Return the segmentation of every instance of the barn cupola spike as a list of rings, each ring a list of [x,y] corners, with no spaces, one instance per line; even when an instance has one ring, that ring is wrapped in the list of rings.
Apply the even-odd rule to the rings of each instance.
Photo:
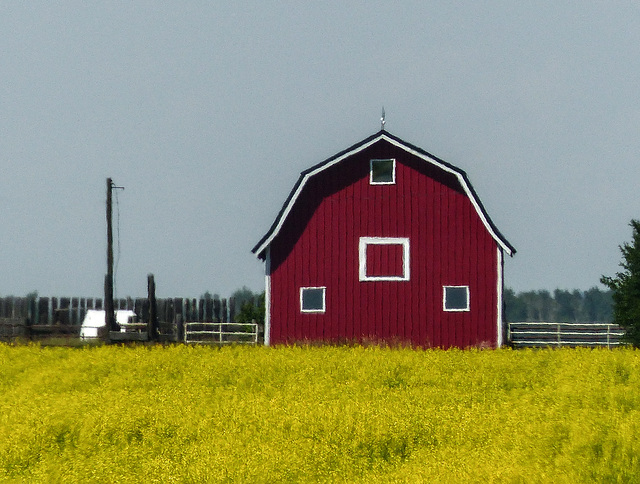
[[[385,111],[383,106],[380,120],[381,124],[381,130],[384,131],[385,129],[386,120],[385,117]]]

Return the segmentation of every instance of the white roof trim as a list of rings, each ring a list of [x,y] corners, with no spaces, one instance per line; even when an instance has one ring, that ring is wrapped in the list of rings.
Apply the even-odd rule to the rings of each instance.
[[[380,140],[383,139],[405,151],[434,165],[448,173],[455,175],[467,196],[471,201],[477,213],[480,217],[484,225],[487,230],[502,249],[509,255],[513,255],[513,250],[502,239],[496,232],[488,220],[478,201],[462,173],[442,163],[437,160],[418,151],[386,135],[387,133],[383,132],[369,141],[360,145],[353,149],[305,174],[281,215],[276,226],[271,232],[270,236],[264,240],[262,244],[253,251],[259,255],[266,249],[277,235],[309,179],[315,175],[331,167],[345,159],[366,149]]]
[[[386,137],[383,133],[382,137],[391,143],[420,158],[439,167],[443,170],[456,176],[460,184],[463,188],[467,196],[471,201],[477,213],[480,217],[486,229],[507,254],[512,255],[512,250],[501,238],[495,231],[487,219],[477,200],[464,177],[460,172],[456,171],[432,158],[425,155],[400,143],[393,139]]]

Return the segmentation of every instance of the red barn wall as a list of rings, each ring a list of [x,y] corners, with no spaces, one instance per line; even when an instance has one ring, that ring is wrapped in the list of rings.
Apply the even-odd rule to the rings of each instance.
[[[318,340],[335,341],[377,339],[406,342],[421,346],[462,347],[484,343],[495,344],[497,340],[498,294],[498,246],[454,176],[381,139],[370,147],[326,169],[308,180],[277,236],[270,244],[271,333],[269,338],[272,344]],[[410,281],[359,281],[359,238],[366,237],[408,237],[410,241]],[[396,158],[396,183],[392,185],[370,185],[369,180],[369,160],[382,158]],[[469,285],[470,311],[443,312],[443,289],[444,285]],[[326,286],[326,313],[300,313],[300,287]]]

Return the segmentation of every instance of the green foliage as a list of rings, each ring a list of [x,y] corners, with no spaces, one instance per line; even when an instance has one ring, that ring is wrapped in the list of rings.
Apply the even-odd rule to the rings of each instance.
[[[510,288],[506,288],[503,295],[505,308],[505,319],[510,322],[519,321],[527,321],[527,307],[525,301]]]
[[[640,392],[640,360],[635,350],[571,350],[422,351],[373,347],[225,347],[221,349],[188,346],[128,347],[106,346],[82,349],[0,345],[0,482],[126,483],[151,482],[382,482],[635,482],[640,474]]]
[[[233,298],[237,311],[235,318],[235,322],[250,322],[255,321],[259,323],[264,323],[265,315],[265,294],[264,290],[261,294],[254,293],[245,286],[241,289],[239,289],[234,292],[230,299]]]
[[[204,294],[200,295],[200,299],[209,300],[216,299],[220,299],[220,298],[219,294],[216,293],[212,294],[208,291],[207,290]]]
[[[251,301],[255,301],[254,300],[258,295],[257,293],[253,293],[248,287],[244,286],[240,289],[238,289],[231,295],[230,300],[232,297],[240,308],[244,303]]]
[[[583,292],[576,290],[571,291],[559,289],[554,290],[553,294],[546,290],[521,292],[517,294],[511,289],[507,288],[504,292],[505,310],[505,318],[508,322],[527,321],[572,322],[612,322],[612,290],[603,291],[596,287]]]
[[[263,292],[252,300],[248,300],[241,305],[240,310],[236,317],[236,322],[250,322],[254,321],[258,323],[264,323],[265,315],[265,292]]]
[[[622,254],[620,266],[624,269],[613,277],[602,276],[601,282],[613,291],[614,315],[614,321],[626,330],[625,339],[635,346],[640,348],[640,221],[633,219],[630,223],[632,230],[632,242],[623,244],[619,247]]]
[[[583,301],[583,308],[587,316],[587,321],[611,322],[613,319],[613,291],[609,290],[603,291],[596,287],[594,287],[584,292]]]

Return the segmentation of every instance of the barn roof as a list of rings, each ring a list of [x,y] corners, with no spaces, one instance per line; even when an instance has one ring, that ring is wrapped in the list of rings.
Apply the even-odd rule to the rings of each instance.
[[[418,147],[404,141],[385,130],[381,131],[357,143],[343,151],[303,171],[290,193],[272,225],[268,231],[251,251],[264,260],[266,249],[278,234],[293,206],[309,180],[311,178],[348,157],[362,151],[380,140],[384,140],[412,154],[428,163],[456,176],[463,189],[471,201],[487,230],[506,253],[512,256],[516,253],[516,250],[499,231],[489,216],[472,186],[465,172],[461,169],[436,157]]]

